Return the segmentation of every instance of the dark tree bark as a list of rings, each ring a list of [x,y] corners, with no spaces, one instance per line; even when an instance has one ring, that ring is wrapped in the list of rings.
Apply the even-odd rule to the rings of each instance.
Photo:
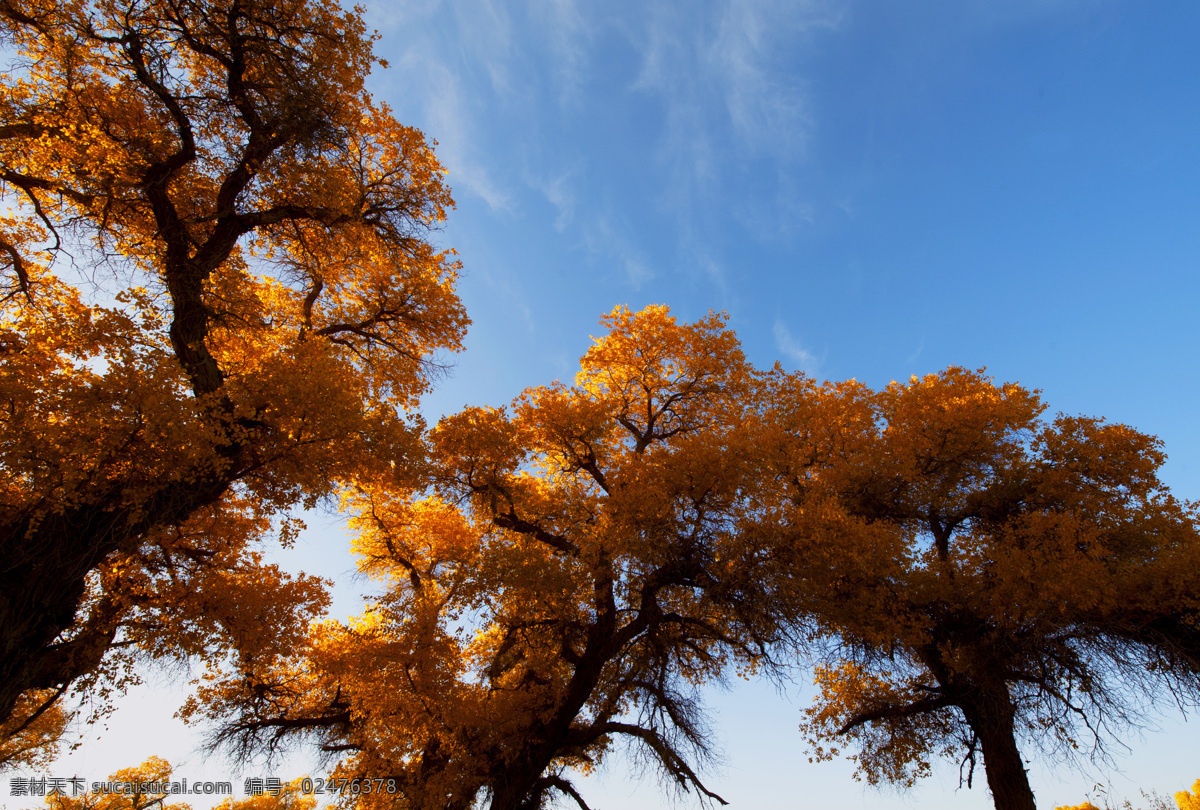
[[[1015,710],[1007,690],[1002,683],[996,688],[977,691],[959,704],[972,730],[978,738],[987,780],[997,810],[1036,810],[1034,797],[1022,757],[1016,743],[1014,730]]]

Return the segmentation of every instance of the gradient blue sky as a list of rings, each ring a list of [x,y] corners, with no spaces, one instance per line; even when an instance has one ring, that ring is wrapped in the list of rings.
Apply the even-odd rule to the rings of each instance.
[[[459,205],[438,240],[460,252],[465,268],[460,290],[474,321],[463,356],[423,407],[430,419],[468,404],[505,404],[525,387],[572,377],[604,311],[664,302],[683,320],[724,309],[754,363],[799,368],[824,379],[857,378],[875,386],[960,363],[1042,390],[1052,410],[1104,416],[1161,436],[1170,457],[1163,476],[1180,497],[1200,498],[1200,447],[1194,414],[1200,389],[1200,279],[1200,3],[1159,0],[887,0],[659,2],[368,2],[367,18],[391,67],[372,76],[371,87],[401,118],[436,139]],[[990,808],[981,774],[974,790],[955,791],[958,771],[950,764],[911,794],[871,790],[851,780],[847,762],[808,765],[796,724],[810,693],[802,673],[798,685],[741,684],[709,696],[727,765],[711,771],[710,786],[740,808]],[[299,775],[305,766],[204,765],[191,735],[168,717],[183,692],[161,675],[129,699],[104,736],[49,770],[82,772],[89,780],[161,752],[192,778],[264,774]],[[1115,796],[1138,798],[1138,786],[1173,793],[1200,777],[1195,730],[1168,714],[1160,729],[1113,747],[1114,761],[1075,771],[1030,755],[1039,805],[1077,803],[1100,782]],[[616,762],[584,792],[596,810],[656,808],[668,802],[651,773],[638,782]],[[353,567],[336,520],[316,520],[290,565],[337,576]],[[342,576],[335,610],[353,612],[364,585]]]

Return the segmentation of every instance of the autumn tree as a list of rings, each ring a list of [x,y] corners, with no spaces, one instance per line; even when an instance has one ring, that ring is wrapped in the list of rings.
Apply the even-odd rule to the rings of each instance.
[[[457,263],[428,240],[452,203],[440,167],[421,132],[401,125],[362,86],[376,59],[359,14],[322,0],[1,0],[0,23],[8,66],[0,83],[0,359],[0,722],[37,695],[52,700],[81,678],[110,677],[114,655],[218,654],[232,644],[251,657],[301,631],[324,604],[320,582],[265,566],[253,545],[289,507],[313,504],[347,481],[407,476],[419,432],[403,413],[427,387],[440,350],[457,350],[467,321],[453,289]],[[281,629],[275,642],[262,623]]]
[[[326,623],[312,632],[305,654],[207,686],[196,703],[215,717],[236,714],[225,736],[268,747],[299,734],[314,735],[328,753],[347,753],[340,775],[388,778],[394,792],[361,797],[359,805],[417,808],[540,808],[556,797],[587,807],[569,772],[593,768],[616,745],[629,745],[682,790],[721,802],[701,781],[696,764],[710,744],[693,687],[739,666],[754,667],[777,637],[764,570],[772,561],[743,530],[758,477],[750,435],[741,428],[759,382],[719,315],[681,326],[660,306],[635,313],[619,308],[603,320],[607,331],[584,356],[575,384],[528,389],[509,409],[471,408],[442,420],[429,436],[437,487],[421,499],[395,490],[384,481],[348,492],[362,569],[388,586],[366,614],[350,624]]]
[[[1157,440],[1124,425],[1065,415],[1046,421],[1038,394],[960,368],[873,390],[854,382],[818,386],[802,377],[776,375],[765,419],[778,431],[771,471],[779,483],[778,502],[767,518],[781,547],[791,550],[791,610],[831,638],[831,658],[816,670],[820,697],[804,723],[820,759],[850,744],[867,780],[907,783],[929,771],[932,756],[959,757],[968,780],[980,756],[997,810],[1034,810],[1020,745],[1023,741],[1064,751],[1097,750],[1107,731],[1137,720],[1140,700],[1168,691],[1176,700],[1193,700],[1197,694],[1200,596],[1194,586],[1200,551],[1196,508],[1172,497],[1155,474],[1165,457]]]

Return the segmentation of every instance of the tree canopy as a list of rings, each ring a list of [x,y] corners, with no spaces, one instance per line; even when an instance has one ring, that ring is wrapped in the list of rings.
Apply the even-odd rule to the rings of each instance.
[[[954,368],[875,391],[855,382],[817,387],[803,378],[778,378],[770,419],[784,438],[773,466],[781,486],[778,507],[765,520],[791,554],[793,612],[829,638],[830,657],[817,667],[818,702],[805,721],[817,758],[829,758],[848,740],[867,780],[907,783],[929,771],[931,756],[960,757],[969,780],[979,754],[998,810],[1033,810],[1033,800],[1018,742],[1039,743],[1060,754],[1103,744],[1105,734],[1137,719],[1138,703],[1163,692],[1191,701],[1197,696],[1200,600],[1193,583],[1200,552],[1196,507],[1172,498],[1155,474],[1165,457],[1157,440],[1126,426],[1072,415],[1045,420],[1039,396],[1015,384],[995,384],[981,373]]]
[[[377,799],[412,808],[470,808],[483,798],[494,808],[538,808],[556,794],[587,807],[570,778],[570,769],[591,770],[619,743],[653,761],[677,787],[721,802],[702,782],[696,765],[711,744],[692,688],[737,666],[754,667],[778,636],[763,568],[770,562],[743,530],[756,482],[750,434],[741,428],[758,382],[732,334],[715,314],[690,325],[678,325],[662,307],[634,314],[619,308],[603,320],[608,331],[586,352],[575,384],[528,389],[509,409],[473,408],[443,419],[428,437],[436,485],[421,498],[374,484],[348,491],[362,569],[388,586],[368,612],[350,624],[328,623],[315,628],[301,654],[203,689],[199,701],[214,717],[236,714],[227,735],[266,745],[293,734],[316,733],[327,752],[352,751],[341,773],[395,777],[400,795]]]
[[[7,719],[30,694],[54,699],[79,678],[118,677],[129,660],[147,654],[218,655],[233,645],[249,656],[291,641],[324,606],[324,588],[314,577],[291,578],[263,561],[251,542],[270,532],[282,510],[329,496],[341,481],[408,475],[418,427],[403,414],[427,387],[441,351],[459,349],[467,320],[454,291],[457,261],[429,240],[452,202],[429,142],[370,98],[362,82],[376,60],[359,14],[321,0],[131,0],[0,1],[0,28],[10,63],[0,83],[0,176],[6,209],[0,221],[0,716]]]
[[[1104,733],[1138,720],[1139,700],[1168,690],[1181,702],[1197,695],[1195,566],[1200,560],[1195,508],[1172,498],[1155,475],[1164,458],[1157,440],[1121,425],[1075,416],[1046,420],[1038,394],[957,367],[876,392],[857,382],[817,384],[801,375],[757,372],[744,361],[735,339],[716,316],[680,327],[662,307],[633,314],[619,308],[604,320],[609,330],[584,357],[575,385],[529,389],[508,409],[473,408],[443,419],[428,437],[433,488],[421,496],[372,483],[347,492],[363,568],[388,588],[354,624],[322,624],[296,656],[275,658],[207,687],[192,709],[235,719],[224,734],[254,748],[313,734],[328,753],[349,752],[345,773],[398,775],[406,807],[468,807],[485,797],[495,808],[536,808],[557,792],[586,807],[570,778],[571,769],[590,770],[618,741],[632,741],[680,785],[715,799],[684,754],[703,754],[709,742],[687,685],[718,679],[736,665],[748,670],[792,656],[799,639],[818,651],[819,700],[804,722],[818,760],[850,742],[866,779],[912,784],[939,754],[961,758],[969,782],[980,758],[998,809],[1034,806],[1018,743],[1033,736],[1059,753],[1103,744]]]

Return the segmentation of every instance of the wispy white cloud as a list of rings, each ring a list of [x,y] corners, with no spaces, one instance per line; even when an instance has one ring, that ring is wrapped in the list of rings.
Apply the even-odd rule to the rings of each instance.
[[[721,87],[728,116],[739,143],[749,150],[788,163],[802,159],[814,123],[810,113],[806,87],[802,81],[784,69],[788,57],[815,32],[835,28],[842,18],[840,12],[832,3],[815,1],[782,3],[775,0],[728,0],[723,9],[716,36],[704,55],[712,76]]]
[[[810,376],[818,376],[821,362],[816,355],[795,338],[782,320],[776,319],[773,329],[773,333],[777,349],[793,362],[798,369]]]
[[[506,6],[493,0],[473,0],[469,3],[458,2],[453,4],[458,53],[468,58],[472,66],[487,73],[492,90],[498,95],[507,94],[514,89],[511,64],[513,60],[513,24]]]
[[[923,351],[925,341],[923,335],[917,347],[906,359],[906,363],[911,364],[915,363]]]
[[[407,122],[415,122],[438,142],[437,154],[449,172],[451,185],[460,197],[464,192],[480,197],[494,211],[513,212],[514,196],[486,150],[488,122],[482,115],[491,99],[511,94],[519,81],[513,78],[511,66],[515,55],[514,24],[504,3],[494,0],[474,0],[470,3],[418,0],[412,3],[386,5],[369,10],[367,22],[379,31],[382,39],[376,49],[394,63],[394,68],[372,78],[385,97],[390,97]]]
[[[543,195],[556,211],[554,225],[556,232],[563,233],[573,222],[578,201],[576,186],[579,181],[580,169],[574,166],[573,168],[549,177],[541,176],[527,175],[525,181],[529,186]]]
[[[405,25],[420,25],[425,23],[441,4],[442,0],[409,0],[404,3],[373,3],[366,6],[364,18],[368,28],[386,34]]]
[[[847,0],[726,0],[708,11],[663,1],[646,6],[640,29],[630,29],[630,39],[640,54],[639,72],[631,88],[659,99],[664,121],[656,149],[665,175],[659,203],[676,217],[681,247],[726,230],[718,226],[732,219],[740,222],[759,238],[770,240],[815,216],[805,188],[793,179],[797,168],[806,158],[816,124],[807,86],[796,67],[797,57],[816,35],[838,28]],[[764,161],[769,185],[743,183],[753,160]]]
[[[591,47],[591,32],[597,27],[586,20],[576,0],[530,0],[529,8],[530,16],[541,26],[553,58],[552,79],[557,86],[560,105],[578,102]]]
[[[697,256],[697,261],[699,266],[724,296],[728,291],[725,269],[712,255],[705,253]]]
[[[623,9],[571,0],[422,0],[399,11],[374,13],[371,22],[384,28],[384,42],[392,42],[402,85],[388,95],[423,112],[421,126],[440,143],[438,149],[458,196],[476,195],[494,211],[515,215],[528,188],[538,192],[555,207],[554,227],[561,233],[572,229],[620,266],[635,287],[654,278],[646,247],[661,241],[662,221],[651,241],[639,221],[620,227],[604,201],[609,178],[595,175],[571,148],[578,124],[595,114],[597,95],[613,87],[609,80],[621,39],[637,53],[634,78],[617,92],[643,95],[637,106],[618,96],[600,96],[605,109],[629,110],[645,133],[647,166],[657,190],[648,202],[665,215],[679,258],[726,290],[727,223],[738,222],[756,238],[769,240],[813,216],[804,185],[793,176],[815,128],[806,84],[799,77],[795,57],[810,37],[838,25],[837,10],[853,0],[719,0],[710,6],[685,6],[666,0],[653,0]],[[646,98],[653,99],[662,114],[644,113]]]
[[[498,310],[510,316],[518,314],[527,334],[535,334],[536,326],[531,305],[525,292],[521,290],[511,277],[502,277],[494,273],[484,271],[483,275],[484,281],[492,290],[496,297],[503,304]]]
[[[803,157],[803,145],[812,128],[806,87],[793,70],[795,58],[815,34],[834,29],[841,23],[844,1],[826,0],[725,0],[708,19],[696,19],[698,9],[660,2],[646,9],[645,26],[634,43],[641,53],[641,66],[633,88],[659,94],[670,111],[678,114],[678,108],[701,108],[709,128],[722,125],[732,131],[734,143],[744,149],[792,162]]]
[[[626,282],[636,290],[653,279],[655,274],[633,235],[632,230],[624,219],[608,213],[601,213],[584,225],[582,230],[585,245],[596,261],[603,263],[614,263],[624,275]]]
[[[533,135],[547,114],[547,89],[557,88],[560,105],[579,98],[589,62],[593,24],[575,0],[527,0],[523,3],[500,0],[418,0],[370,11],[367,21],[381,31],[380,51],[390,55],[397,68],[389,72],[399,85],[386,88],[387,94],[421,110],[422,127],[439,142],[438,154],[450,173],[454,190],[477,195],[495,211],[514,212],[520,191],[522,155],[498,139],[510,135],[514,121],[523,123]]]
[[[479,129],[458,73],[441,59],[417,52],[409,52],[399,67],[425,90],[421,99],[425,129],[438,141],[437,154],[449,172],[452,186],[456,190],[465,189],[483,199],[492,210],[512,212],[513,196],[496,182],[476,146]]]

